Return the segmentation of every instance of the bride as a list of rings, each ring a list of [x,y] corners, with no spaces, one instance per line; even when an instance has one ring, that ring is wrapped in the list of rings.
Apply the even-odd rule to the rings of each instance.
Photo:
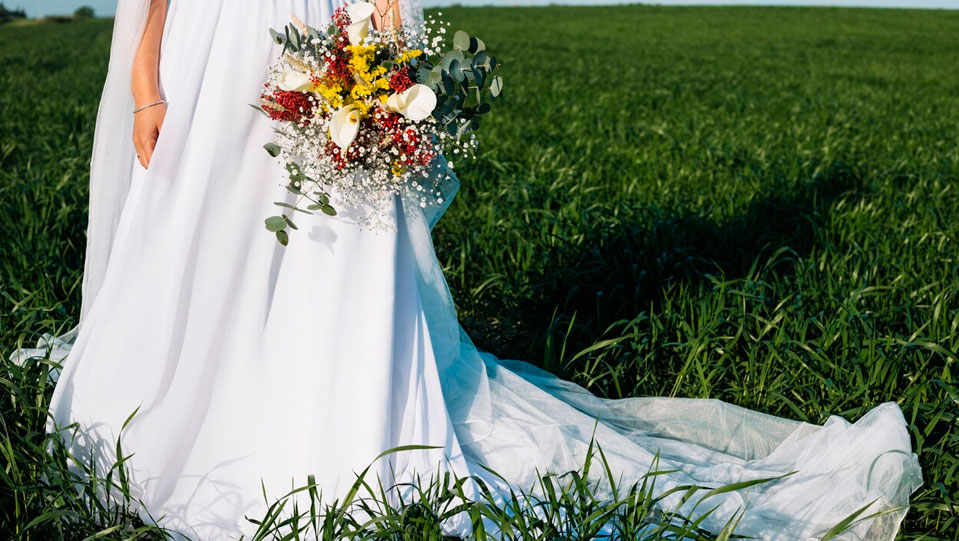
[[[383,450],[402,445],[424,446],[377,461],[369,474],[388,484],[449,472],[496,482],[479,465],[488,466],[521,490],[532,486],[539,473],[579,469],[595,436],[617,478],[634,483],[653,467],[669,472],[656,483],[659,491],[682,485],[716,486],[783,475],[779,480],[716,496],[718,508],[703,526],[715,530],[744,509],[737,533],[763,539],[815,538],[867,504],[870,517],[847,531],[845,539],[893,540],[921,475],[899,407],[882,404],[853,425],[833,416],[822,427],[774,417],[713,400],[669,398],[600,399],[525,362],[502,360],[476,350],[460,327],[429,236],[438,215],[396,196],[388,210],[398,226],[389,232],[367,230],[345,217],[317,217],[285,248],[263,229],[261,221],[283,197],[283,169],[260,146],[272,138],[271,122],[248,106],[258,98],[267,67],[280,51],[267,32],[296,16],[314,27],[324,27],[342,0],[157,0],[119,0],[109,70],[99,112],[92,163],[90,217],[80,325],[76,331],[45,344],[50,351],[20,351],[21,358],[49,354],[64,364],[51,402],[51,430],[77,422],[83,436],[69,442],[76,455],[109,463],[114,443],[121,434],[132,484],[150,517],[190,538],[221,539],[248,534],[252,525],[243,516],[259,517],[264,510],[263,491],[275,498],[314,475],[327,501],[343,495],[363,468]],[[392,21],[417,22],[423,17],[418,0],[402,0]],[[449,522],[449,533],[469,535],[469,522]]]

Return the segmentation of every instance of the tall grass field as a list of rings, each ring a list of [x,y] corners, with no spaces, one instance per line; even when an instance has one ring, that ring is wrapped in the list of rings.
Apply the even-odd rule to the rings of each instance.
[[[501,62],[506,86],[504,104],[486,120],[477,161],[456,163],[463,187],[433,236],[464,325],[481,349],[536,363],[607,398],[653,395],[719,398],[748,408],[818,424],[834,413],[853,421],[878,404],[895,400],[905,415],[925,476],[904,524],[900,539],[959,539],[959,12],[792,8],[618,6],[614,7],[456,8],[441,10],[454,27],[482,37]],[[43,362],[23,369],[5,360],[14,348],[73,328],[79,315],[89,160],[98,100],[107,65],[112,20],[0,27],[0,348],[4,365],[0,377],[0,538],[30,539],[163,537],[122,508],[98,505],[93,486],[76,495],[61,451],[47,452],[43,425],[50,393]],[[518,527],[516,539],[588,539],[589,493],[577,484],[554,502],[566,518]],[[385,513],[393,529],[381,539],[438,539],[432,524],[439,511],[428,506]],[[707,539],[705,532],[665,528],[628,535],[645,539]],[[640,498],[627,511],[640,523],[655,516]]]

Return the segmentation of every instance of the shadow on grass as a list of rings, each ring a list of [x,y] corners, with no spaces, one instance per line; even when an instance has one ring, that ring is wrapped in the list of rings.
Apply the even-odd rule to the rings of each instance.
[[[574,242],[564,242],[547,254],[540,274],[532,276],[524,297],[518,300],[519,310],[507,310],[500,306],[483,307],[478,316],[463,322],[479,347],[505,358],[536,359],[553,321],[566,322],[575,312],[577,320],[573,346],[586,346],[615,321],[631,317],[664,301],[672,285],[705,283],[710,275],[733,279],[746,277],[755,263],[786,247],[799,258],[808,255],[817,242],[817,230],[834,201],[858,193],[865,187],[862,176],[846,163],[837,160],[813,179],[788,186],[775,182],[741,214],[719,222],[697,213],[686,214],[655,208],[630,209],[616,218],[601,217],[581,225],[586,232]],[[789,258],[779,258],[775,264],[777,273],[790,274]]]

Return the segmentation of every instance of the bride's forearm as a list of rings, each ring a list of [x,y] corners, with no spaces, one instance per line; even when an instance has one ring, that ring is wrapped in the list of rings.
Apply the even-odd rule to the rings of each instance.
[[[167,0],[150,0],[149,10],[143,35],[135,56],[131,80],[131,90],[137,106],[143,105],[160,99],[159,84],[159,66],[160,46],[166,15]]]

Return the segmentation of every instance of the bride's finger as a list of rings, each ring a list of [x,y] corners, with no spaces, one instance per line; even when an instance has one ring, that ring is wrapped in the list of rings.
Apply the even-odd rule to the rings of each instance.
[[[148,169],[151,161],[153,150],[150,146],[146,146],[140,153],[140,159],[142,164],[144,168]]]
[[[136,157],[141,166],[146,167],[144,160],[144,153],[140,145],[135,141],[134,146]]]

